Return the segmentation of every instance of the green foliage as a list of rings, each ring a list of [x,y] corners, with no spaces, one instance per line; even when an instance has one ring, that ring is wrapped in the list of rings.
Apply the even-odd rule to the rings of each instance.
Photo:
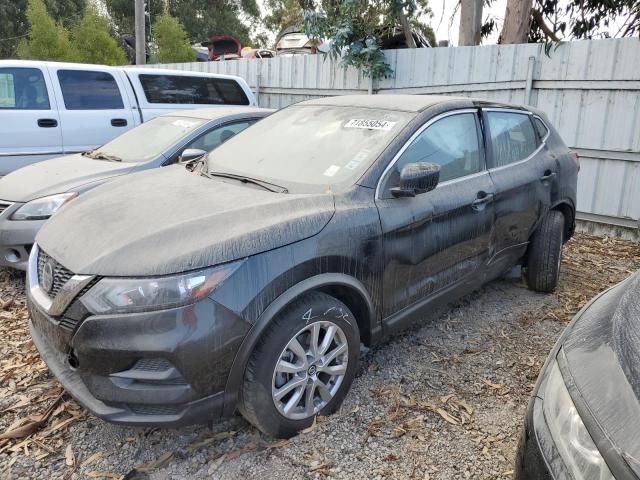
[[[330,40],[329,54],[333,59],[341,58],[342,66],[352,66],[359,69],[367,76],[377,79],[391,76],[394,72],[386,62],[381,49],[380,39],[396,31],[400,25],[399,16],[404,13],[410,21],[414,29],[421,33],[434,33],[418,19],[431,14],[427,0],[323,0],[319,8],[312,5],[304,11],[304,30],[310,38],[317,42],[322,39]],[[435,40],[435,35],[429,35],[431,39]]]
[[[88,7],[83,17],[72,30],[72,41],[79,56],[81,62],[108,65],[122,65],[127,63],[127,59],[125,54],[111,34],[111,28],[106,18],[99,15],[94,7]]]
[[[29,34],[28,39],[23,39],[18,46],[17,52],[20,58],[29,59],[47,60],[68,61],[79,61],[79,55],[72,43],[67,29],[61,24],[57,23],[48,15],[46,7],[43,0],[28,0],[28,5],[26,15],[29,26]]]
[[[128,33],[133,34],[135,30],[134,20],[135,16],[135,0],[102,0],[119,34]],[[152,22],[164,12],[164,2],[160,0],[146,0],[146,7],[150,15]]]
[[[189,44],[185,30],[177,19],[165,13],[156,19],[152,28],[152,35],[154,40],[155,46],[152,56],[153,62],[158,63],[191,62],[196,60],[196,54]]]
[[[10,58],[15,56],[18,44],[21,40],[25,38],[25,34],[28,30],[27,11],[27,0],[0,0],[0,58]],[[45,5],[50,16],[57,22],[61,22],[64,26],[68,27],[73,24],[81,14],[86,4],[86,0],[45,0]]]
[[[167,0],[168,13],[177,19],[182,24],[190,42],[199,42],[208,40],[211,35],[232,35],[245,46],[251,44],[250,29],[241,19],[247,19],[251,24],[260,20],[260,12],[256,0]],[[134,33],[134,0],[103,0],[111,17],[115,23],[119,33]],[[164,11],[164,1],[158,0],[147,1],[152,26]]]

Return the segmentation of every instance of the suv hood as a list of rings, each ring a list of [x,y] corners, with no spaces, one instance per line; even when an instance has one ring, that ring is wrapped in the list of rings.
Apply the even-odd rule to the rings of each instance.
[[[232,181],[228,182],[203,177],[177,165],[153,171],[130,175],[93,190],[70,203],[58,212],[43,227],[36,238],[38,245],[58,262],[75,273],[111,276],[145,276],[171,274],[214,265],[242,258],[305,239],[316,234],[328,223],[334,212],[334,200],[331,194],[298,195],[274,193]]]
[[[0,199],[13,202],[27,202],[44,196],[66,192],[87,184],[128,173],[135,168],[137,164],[114,162],[89,159],[79,154],[75,154],[36,163],[17,170],[0,179]]]
[[[636,474],[640,476],[640,460],[640,445],[638,438],[640,431],[640,318],[640,271],[594,301],[571,328],[562,347],[572,379],[588,408],[613,444],[613,448],[620,452],[627,463]]]

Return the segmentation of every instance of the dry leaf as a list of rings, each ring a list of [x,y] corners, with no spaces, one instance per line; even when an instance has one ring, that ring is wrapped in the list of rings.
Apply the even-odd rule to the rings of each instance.
[[[74,466],[75,464],[75,458],[71,444],[68,444],[65,451],[65,462],[67,466]]]

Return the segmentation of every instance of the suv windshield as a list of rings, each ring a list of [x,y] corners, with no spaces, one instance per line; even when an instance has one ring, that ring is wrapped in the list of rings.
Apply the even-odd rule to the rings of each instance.
[[[301,105],[287,108],[268,117],[228,141],[208,155],[208,172],[227,172],[267,181],[285,187],[294,193],[308,193],[321,192],[328,189],[337,190],[353,184],[413,117],[412,113],[356,107]]]
[[[192,131],[204,124],[208,120],[196,118],[173,116],[157,117],[126,132],[96,150],[100,154],[120,159],[122,162],[137,163],[148,161],[153,159],[175,144]],[[101,158],[93,153],[94,158]]]

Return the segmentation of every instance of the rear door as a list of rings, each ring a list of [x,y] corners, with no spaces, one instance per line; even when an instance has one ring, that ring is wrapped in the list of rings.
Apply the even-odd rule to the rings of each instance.
[[[13,65],[9,62],[3,62],[0,71],[0,175],[5,175],[16,169],[26,165],[63,154],[60,121],[50,79],[45,67],[34,66],[30,67]]]
[[[430,121],[418,131],[401,151],[396,161],[391,163],[378,188],[376,203],[380,216],[383,234],[385,264],[383,274],[384,317],[388,317],[401,310],[456,285],[477,274],[486,263],[491,254],[494,214],[493,201],[494,187],[486,170],[479,123],[476,110],[463,110],[449,113]],[[398,185],[399,174],[404,165],[415,162],[438,163],[441,167],[441,179],[435,190],[409,198],[394,198],[389,190]]]
[[[115,70],[89,65],[65,65],[53,67],[51,73],[55,83],[55,90],[60,108],[60,116],[64,149],[65,153],[73,153],[87,150],[100,146],[131,128],[135,125],[137,110],[128,97],[126,85],[123,78]]]
[[[549,198],[548,188],[545,178],[547,168],[541,158],[544,153],[536,134],[529,111],[487,108],[482,110],[487,141],[489,174],[496,188],[495,204],[496,222],[495,228],[496,242],[496,260],[501,259],[504,265],[517,260],[524,252],[529,238],[539,219],[548,208]]]
[[[156,116],[178,110],[220,106],[241,105],[250,105],[255,104],[254,97],[247,87],[232,77],[214,77],[185,72],[185,73],[127,69],[126,74],[130,80],[141,108],[144,122]]]

